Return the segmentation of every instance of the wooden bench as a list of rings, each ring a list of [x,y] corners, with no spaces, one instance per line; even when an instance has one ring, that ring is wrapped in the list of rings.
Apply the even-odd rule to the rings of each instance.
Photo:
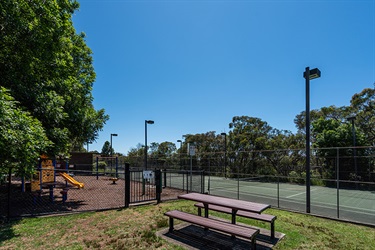
[[[274,239],[275,235],[275,227],[274,223],[277,217],[272,215],[266,214],[261,214],[244,211],[238,210],[236,214],[237,215],[243,217],[249,218],[266,222],[269,222],[271,225],[271,239]],[[220,206],[212,205],[208,205],[209,210],[226,213],[228,214],[232,214],[232,209],[230,208]],[[198,214],[200,217],[202,213],[201,211],[202,207],[204,210],[204,204],[202,203],[196,203],[195,206],[198,207]]]
[[[164,213],[169,217],[169,232],[173,232],[174,228],[174,224],[173,219],[177,219],[201,226],[207,229],[212,229],[229,234],[233,236],[239,236],[248,239],[250,239],[251,243],[251,249],[256,249],[256,237],[259,233],[259,229],[256,229],[242,226],[212,219],[211,218],[207,218],[192,214],[176,210],[175,210]]]

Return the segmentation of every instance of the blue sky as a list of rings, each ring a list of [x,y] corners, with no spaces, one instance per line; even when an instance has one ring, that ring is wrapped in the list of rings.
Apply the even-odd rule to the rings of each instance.
[[[295,131],[294,117],[305,109],[305,82],[302,75],[306,67],[319,68],[323,77],[311,81],[311,110],[332,105],[338,106],[349,105],[353,94],[374,86],[375,78],[375,0],[332,0],[214,1],[183,0],[177,1],[80,0],[80,9],[74,14],[73,22],[77,32],[85,32],[87,44],[93,51],[94,65],[97,76],[93,92],[95,109],[104,108],[111,118],[100,133],[97,142],[90,145],[90,150],[100,151],[105,141],[110,141],[110,133],[117,133],[119,137],[113,137],[113,146],[116,152],[126,153],[139,143],[144,144],[144,120],[154,120],[155,124],[148,126],[148,142],[178,141],[185,134],[205,133],[209,131],[228,132],[232,117],[244,115],[261,118],[275,128]]]

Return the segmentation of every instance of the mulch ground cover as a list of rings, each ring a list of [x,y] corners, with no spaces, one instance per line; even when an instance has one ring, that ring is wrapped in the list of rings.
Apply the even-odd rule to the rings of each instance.
[[[73,178],[79,182],[84,183],[84,188],[79,188],[68,183],[60,176],[56,176],[56,185],[54,185],[52,191],[47,187],[43,188],[41,192],[31,192],[29,187],[26,185],[26,191],[22,193],[21,186],[21,182],[16,180],[12,182],[10,196],[7,185],[0,185],[0,215],[6,217],[32,216],[54,214],[70,212],[92,211],[121,208],[125,208],[125,180],[119,179],[114,183],[110,176],[80,176],[78,175]],[[131,182],[131,191],[130,198],[131,204],[135,204],[145,202],[156,202],[156,191],[155,186],[146,183],[144,189],[141,182]],[[162,188],[161,201],[176,199],[179,194],[186,193],[182,190],[169,188]],[[68,186],[67,197],[66,201],[63,200],[63,189]]]

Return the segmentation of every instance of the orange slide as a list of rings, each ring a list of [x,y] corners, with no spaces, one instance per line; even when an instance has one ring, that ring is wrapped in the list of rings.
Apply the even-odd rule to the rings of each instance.
[[[84,183],[79,182],[77,181],[72,177],[68,174],[66,173],[59,173],[60,177],[61,176],[67,181],[73,185],[79,187],[79,188],[83,188],[84,187]]]

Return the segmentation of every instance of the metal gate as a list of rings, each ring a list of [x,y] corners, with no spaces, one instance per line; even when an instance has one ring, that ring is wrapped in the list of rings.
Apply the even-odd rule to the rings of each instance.
[[[125,207],[129,207],[130,204],[135,203],[139,203],[151,201],[155,200],[160,203],[161,185],[161,171],[159,170],[151,171],[153,170],[148,170],[130,169],[130,164],[125,164]]]

